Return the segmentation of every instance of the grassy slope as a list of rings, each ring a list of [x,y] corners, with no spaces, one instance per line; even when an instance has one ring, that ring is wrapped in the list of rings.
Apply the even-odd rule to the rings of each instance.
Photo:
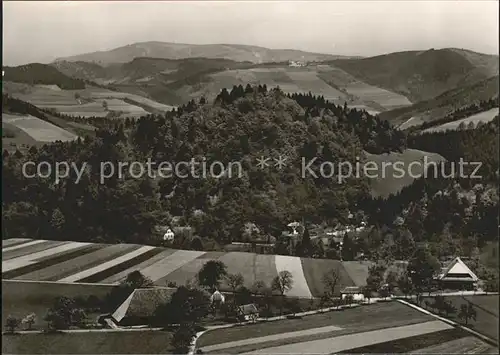
[[[499,108],[493,108],[493,109],[472,115],[468,117],[451,122],[446,123],[435,127],[431,127],[422,131],[423,133],[430,132],[451,130],[455,130],[459,128],[460,124],[464,123],[467,128],[471,121],[475,126],[480,122],[486,123],[494,119],[499,113]]]
[[[118,245],[99,245],[96,249],[88,250],[84,248],[79,252],[72,253],[69,257],[56,255],[46,258],[37,265],[32,265],[3,274],[4,278],[14,278],[18,280],[40,280],[55,281],[99,265],[120,255],[126,254],[139,246],[124,244]],[[242,273],[245,278],[245,285],[250,288],[256,280],[264,281],[268,286],[277,274],[274,255],[259,255],[250,253],[226,252],[207,252],[203,256],[181,263],[171,272],[165,271],[157,281],[158,284],[164,285],[164,280],[174,281],[181,285],[193,279],[200,268],[210,259],[219,259],[225,262],[230,273]],[[367,266],[354,267],[350,265],[345,267],[338,261],[334,260],[310,259],[302,258],[301,262],[307,284],[316,298],[323,294],[322,281],[323,273],[332,269],[336,269],[341,277],[338,287],[342,287],[355,285],[359,282],[353,280],[365,280],[367,275]],[[102,275],[94,276],[89,282],[99,282],[116,274],[122,272],[126,269],[131,271],[137,269],[139,265],[144,265],[144,258],[136,258],[127,263],[121,263],[113,269],[102,270]],[[8,252],[26,255],[35,250],[48,247],[38,244]],[[155,248],[153,254],[164,251],[164,248]],[[160,262],[169,262],[169,256]],[[144,255],[154,259],[154,255]]]
[[[409,185],[415,180],[411,175],[416,176],[423,173],[423,167],[419,165],[414,165],[411,170],[411,174],[406,173],[402,176],[398,171],[395,171],[393,165],[387,165],[384,174],[384,168],[383,164],[394,164],[402,161],[405,171],[408,171],[410,162],[418,161],[422,162],[425,156],[429,162],[437,161],[442,161],[444,158],[438,154],[412,149],[407,149],[401,153],[392,152],[388,154],[375,155],[367,153],[367,160],[375,162],[379,169],[377,173],[374,171],[369,171],[368,174],[378,176],[370,181],[371,193],[373,197],[386,197],[399,191],[404,187]]]
[[[123,64],[114,64],[106,67],[102,67],[92,63],[74,62],[57,62],[52,64],[68,75],[110,84],[118,90],[149,96],[159,101],[171,104],[185,103],[191,99],[197,99],[202,96],[212,100],[223,88],[230,88],[234,85],[265,84],[269,87],[279,86],[286,92],[312,92],[342,105],[346,100],[350,105],[378,111],[411,104],[404,96],[363,83],[341,70],[327,65],[314,65],[303,68],[290,68],[287,62],[263,64],[254,64],[250,62],[237,62],[225,59],[194,58],[178,60],[140,57]]]
[[[284,333],[335,325],[343,329],[329,333],[319,334],[315,336],[300,337],[277,341],[262,343],[255,346],[248,346],[230,349],[224,349],[225,353],[231,353],[249,351],[260,348],[313,340],[338,336],[347,334],[424,322],[432,319],[431,317],[414,310],[397,302],[391,302],[359,307],[342,311],[335,311],[303,317],[302,319],[290,319],[232,328],[212,331],[201,336],[197,343],[197,347],[201,349],[205,346],[274,334]]]
[[[473,59],[459,51],[449,49],[431,50],[425,51],[415,51],[401,52],[361,59],[341,60],[334,61],[335,65],[346,71],[357,78],[370,84],[381,87],[404,94],[414,102],[430,99],[456,87],[475,83],[486,79],[492,75],[491,68],[485,65],[489,63],[494,64],[485,60]],[[477,53],[476,56],[490,57]]]
[[[61,334],[37,334],[15,335],[4,335],[2,338],[2,352],[13,354],[169,354],[173,353],[171,346],[171,333],[163,331],[117,332],[99,332],[83,333]]]
[[[2,326],[5,326],[5,321],[8,315],[12,315],[21,318],[32,312],[37,315],[37,320],[33,328],[43,327],[47,324],[42,319],[55,299],[60,296],[73,297],[87,297],[91,295],[98,297],[103,297],[111,290],[113,286],[94,284],[96,285],[74,284],[51,283],[43,282],[32,282],[8,280],[2,280]]]
[[[498,332],[499,331],[498,324],[498,295],[480,295],[476,296],[468,296],[464,298],[461,296],[453,296],[445,297],[446,300],[451,300],[458,311],[462,304],[467,304],[467,300],[471,302],[477,307],[475,307],[477,314],[477,321],[470,320],[468,326],[469,327],[485,335],[494,339],[498,342],[499,337]],[[458,319],[457,314],[447,317],[462,324],[462,321]],[[429,302],[432,304],[434,300],[430,299]]]
[[[394,125],[399,125],[414,117],[416,118],[415,123],[430,121],[444,117],[448,114],[460,108],[482,100],[488,100],[498,95],[499,91],[499,75],[470,85],[454,88],[434,98],[416,103],[414,105],[385,112],[380,115],[381,119],[386,119]]]

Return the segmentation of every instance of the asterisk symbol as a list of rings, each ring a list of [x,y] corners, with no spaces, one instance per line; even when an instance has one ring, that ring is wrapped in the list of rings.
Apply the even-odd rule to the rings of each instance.
[[[286,166],[285,162],[287,159],[287,157],[283,156],[280,155],[277,160],[275,157],[274,160],[276,161],[275,166],[276,167],[281,170],[282,168]]]
[[[269,162],[270,158],[267,158],[263,156],[260,156],[262,157],[256,159],[257,161],[257,168],[258,166],[261,170],[269,166]]]

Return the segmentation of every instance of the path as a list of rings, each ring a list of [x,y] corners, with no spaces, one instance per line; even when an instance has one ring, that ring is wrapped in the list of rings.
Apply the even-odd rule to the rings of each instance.
[[[341,330],[342,328],[335,326],[328,326],[324,327],[316,328],[284,333],[282,333],[265,336],[223,343],[202,347],[203,352],[208,352],[242,346],[253,344],[261,343],[283,339],[287,339],[324,333],[328,333],[334,331]]]

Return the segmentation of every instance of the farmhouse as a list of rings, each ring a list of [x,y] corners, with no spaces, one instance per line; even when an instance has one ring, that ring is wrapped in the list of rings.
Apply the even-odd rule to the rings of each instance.
[[[365,297],[364,296],[361,287],[355,286],[348,286],[350,287],[346,287],[340,291],[341,297],[344,301],[347,297],[351,296],[352,297],[354,301],[363,301]]]
[[[248,305],[244,305],[238,306],[237,310],[240,321],[256,321],[256,320],[259,316],[259,312],[255,304],[246,304]]]
[[[442,269],[440,274],[436,278],[439,284],[441,289],[466,290],[474,290],[477,286],[478,278],[462,260],[460,257],[455,257],[447,266]]]
[[[115,311],[111,316],[114,322],[122,326],[143,325],[148,324],[150,319],[154,314],[157,307],[169,301],[172,295],[176,290],[175,288],[156,287],[152,288],[135,289],[132,293]]]

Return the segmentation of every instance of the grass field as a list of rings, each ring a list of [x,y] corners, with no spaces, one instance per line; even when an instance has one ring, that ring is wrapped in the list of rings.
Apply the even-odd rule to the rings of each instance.
[[[404,187],[410,185],[415,179],[414,177],[422,176],[425,170],[424,159],[426,156],[428,163],[444,161],[443,157],[435,153],[431,153],[413,149],[407,149],[400,153],[392,152],[388,154],[382,154],[378,155],[366,153],[366,157],[367,161],[374,161],[379,170],[369,171],[369,174],[377,177],[370,179],[370,183],[371,193],[373,197],[386,197],[399,191]],[[420,162],[421,164],[409,165],[413,162]],[[398,165],[393,165],[398,162]]]
[[[229,273],[241,273],[245,280],[245,286],[250,287],[257,280],[264,281],[268,286],[280,271],[287,270],[292,273],[295,282],[287,295],[302,298],[320,297],[323,293],[322,282],[323,273],[333,268],[340,274],[339,287],[363,285],[368,274],[368,264],[359,262],[349,262],[345,264],[334,260],[326,260],[236,252],[205,252],[167,249],[165,248],[126,244],[113,245],[52,241],[25,240],[4,241],[5,245],[2,250],[2,278],[17,280],[75,282],[106,283],[118,283],[134,270],[138,270],[157,284],[163,286],[170,281],[181,285],[194,280],[197,273],[208,260],[221,260],[226,264]],[[227,285],[222,285],[222,290],[227,290]]]
[[[172,106],[162,104],[138,95],[122,92],[117,92],[101,88],[89,86],[82,90],[56,90],[45,85],[31,85],[9,82],[5,82],[3,86],[3,92],[9,94],[14,97],[30,103],[41,108],[51,108],[62,114],[73,116],[78,116],[89,117],[93,116],[100,117],[105,117],[111,112],[119,113],[118,117],[137,117],[145,115],[149,113],[159,113],[171,110]],[[103,101],[107,102],[108,111],[103,107]]]
[[[468,327],[496,340],[498,342],[499,337],[498,332],[499,332],[498,321],[499,323],[498,314],[499,307],[498,302],[498,295],[478,295],[476,296],[467,296],[463,297],[459,296],[446,296],[445,299],[450,300],[457,309],[457,313],[449,317],[448,318],[462,324],[463,322],[457,317],[458,311],[461,305],[471,302],[476,310],[477,314],[477,321],[469,320]],[[429,302],[432,304],[434,300],[430,299]]]
[[[226,329],[210,331],[201,336],[197,342],[197,347],[207,352],[222,353],[244,353],[259,350],[270,353],[288,353],[288,351],[273,351],[275,347],[318,341],[323,341],[333,338],[338,338],[341,342],[341,337],[392,328],[398,328],[415,325],[434,324],[433,318],[410,308],[397,302],[389,302],[331,312],[302,317],[302,319],[290,319],[270,322],[266,322]],[[302,353],[314,350],[315,354],[319,349],[310,347],[302,349]],[[444,329],[449,328],[446,324],[439,322],[438,329]],[[391,348],[385,350],[390,352]]]
[[[53,124],[30,115],[17,115],[2,113],[2,122],[15,127],[23,131],[31,137],[34,141],[41,142],[70,141],[77,139],[76,135]]]
[[[170,354],[174,352],[171,346],[171,333],[164,331],[142,331],[124,332],[116,331],[114,332],[97,332],[62,334],[40,334],[6,335],[2,335],[2,353],[9,354]]]
[[[426,129],[421,133],[440,132],[438,131],[454,130],[458,129],[460,124],[464,123],[467,129],[471,121],[476,127],[479,122],[486,123],[494,119],[499,113],[499,108],[494,108],[487,111],[483,112],[455,121],[446,123],[438,126]]]
[[[407,98],[399,94],[361,82],[345,72],[335,67],[323,64],[297,68],[284,65],[280,66],[243,69],[226,70],[209,75],[207,81],[191,86],[183,86],[179,92],[181,96],[188,96],[192,98],[203,96],[212,99],[224,88],[231,88],[235,85],[244,85],[249,84],[254,85],[265,84],[268,88],[279,87],[286,93],[306,93],[311,92],[315,95],[319,95],[337,104],[343,104],[347,102],[350,107],[364,109],[373,114],[390,109],[410,105],[411,103]]]
[[[33,312],[37,315],[37,320],[34,325],[34,329],[47,327],[43,319],[44,315],[57,297],[64,296],[73,298],[76,297],[87,297],[93,295],[97,297],[102,298],[112,290],[114,286],[99,284],[85,284],[44,282],[16,281],[12,280],[2,280],[2,327],[4,327],[6,318],[10,315],[21,318]]]

